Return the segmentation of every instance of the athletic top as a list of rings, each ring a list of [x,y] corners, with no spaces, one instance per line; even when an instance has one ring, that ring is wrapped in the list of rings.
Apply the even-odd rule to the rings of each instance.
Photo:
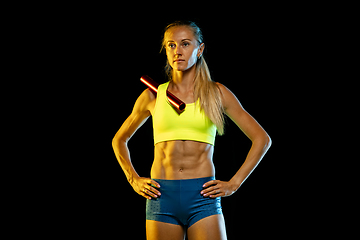
[[[216,133],[216,127],[200,108],[199,100],[195,103],[186,104],[186,107],[184,111],[180,113],[177,112],[167,99],[166,91],[170,82],[167,82],[158,86],[158,90],[154,112],[152,116],[153,120],[154,144],[161,142],[173,140],[190,140],[207,143],[214,145]]]

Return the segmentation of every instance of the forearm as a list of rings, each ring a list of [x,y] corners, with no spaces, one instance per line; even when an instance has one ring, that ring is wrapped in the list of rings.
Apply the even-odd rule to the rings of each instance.
[[[130,153],[126,142],[118,139],[114,137],[112,144],[116,157],[123,171],[124,172],[129,183],[132,184],[134,178],[139,176],[134,168],[130,158]]]
[[[230,181],[231,182],[238,188],[242,185],[247,178],[252,172],[260,162],[264,156],[271,145],[271,140],[269,136],[267,136],[258,140],[254,140],[252,144],[252,146],[246,158],[246,159],[241,167],[233,177]]]

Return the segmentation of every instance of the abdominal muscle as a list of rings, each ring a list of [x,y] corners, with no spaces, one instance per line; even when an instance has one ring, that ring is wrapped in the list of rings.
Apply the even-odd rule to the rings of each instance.
[[[168,180],[185,179],[200,178],[204,177],[215,176],[215,171],[212,159],[214,146],[206,143],[184,140],[176,140],[174,141],[169,141],[157,143],[155,146],[155,155],[153,164],[151,170],[151,178],[156,179],[170,179]]]

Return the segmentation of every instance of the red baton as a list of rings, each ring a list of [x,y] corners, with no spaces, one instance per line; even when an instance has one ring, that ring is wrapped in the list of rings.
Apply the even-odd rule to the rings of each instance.
[[[186,105],[184,102],[179,99],[174,95],[168,91],[166,91],[169,102],[176,108],[180,111],[182,111],[185,109]],[[151,91],[155,94],[157,94],[159,84],[157,83],[147,75],[145,75],[140,78],[140,79],[144,84],[148,86]]]

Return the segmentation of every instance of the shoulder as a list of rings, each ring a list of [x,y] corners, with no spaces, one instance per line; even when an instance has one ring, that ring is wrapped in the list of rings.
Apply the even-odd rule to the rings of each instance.
[[[222,100],[224,109],[226,109],[230,106],[235,105],[233,104],[239,105],[241,106],[240,102],[233,92],[231,92],[231,90],[224,85],[218,82],[216,82],[217,85],[219,89],[222,96]]]
[[[150,102],[156,99],[156,97],[152,91],[147,88],[147,89],[144,90],[141,94],[138,99],[142,99],[141,100],[146,102]]]
[[[230,91],[229,89],[222,84],[218,82],[216,82],[217,87],[218,87],[222,94],[226,94],[229,90]]]
[[[138,98],[135,103],[134,108],[133,110],[137,112],[149,111],[151,112],[153,108],[154,104],[155,106],[156,96],[148,89],[147,89],[143,91]]]
[[[218,82],[216,82],[216,84],[219,89],[221,93],[222,94],[224,95],[231,94],[233,93],[224,85]]]

